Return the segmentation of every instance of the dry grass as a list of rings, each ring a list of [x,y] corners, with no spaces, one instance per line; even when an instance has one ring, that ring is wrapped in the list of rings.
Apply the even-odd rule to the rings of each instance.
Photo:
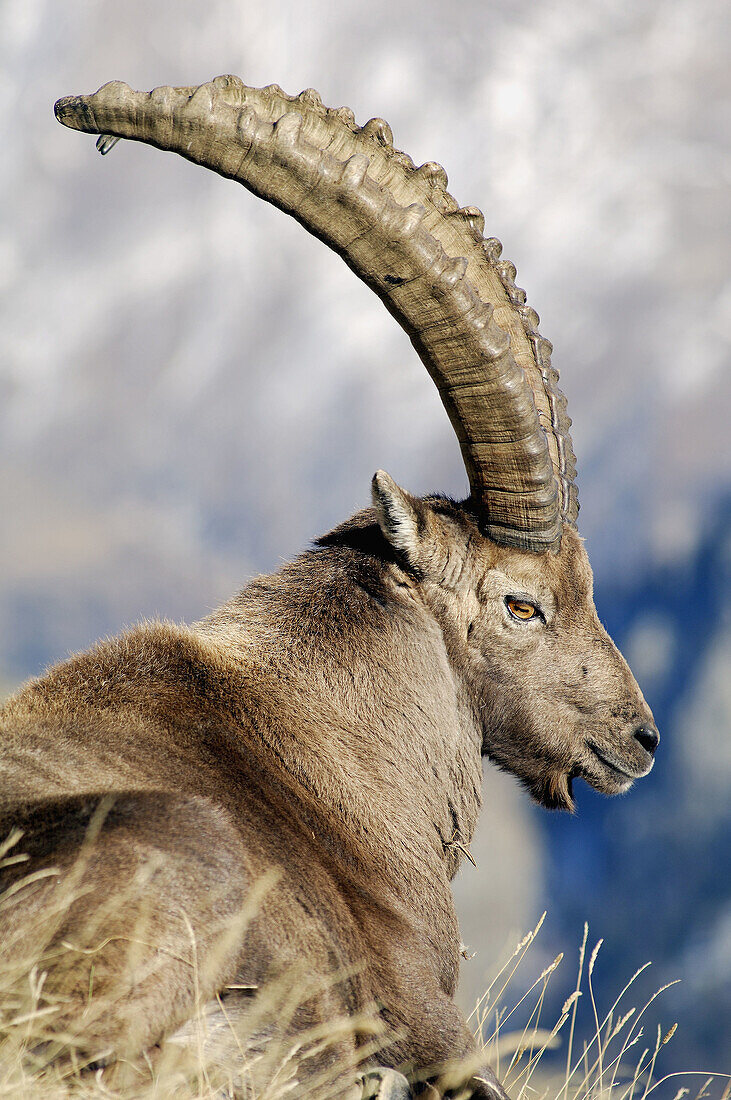
[[[0,971],[0,1100],[76,1100],[104,1097],[115,1100],[206,1100],[243,1097],[259,1100],[346,1100],[357,1100],[360,1088],[349,1091],[325,1071],[304,1089],[297,1080],[303,1066],[356,1030],[361,1037],[363,1058],[370,1056],[384,1039],[375,1033],[372,1021],[346,1019],[300,1036],[296,1043],[271,1039],[275,1026],[290,1016],[300,1001],[291,980],[248,996],[238,989],[245,1011],[223,998],[215,1006],[200,1004],[197,1016],[183,1031],[141,1060],[96,1068],[81,1056],[79,1035],[58,1026],[66,1010],[58,974],[78,974],[80,943],[58,945],[52,937],[70,893],[52,919],[23,937],[23,944]],[[575,988],[565,1002],[558,1020],[550,1028],[541,1021],[547,989],[563,960],[560,955],[514,1000],[509,991],[524,979],[515,976],[530,966],[530,952],[544,919],[524,938],[478,1003],[471,1020],[479,1041],[512,1097],[525,1100],[676,1100],[721,1094],[720,1075],[684,1075],[661,1075],[662,1048],[674,1035],[676,1024],[665,1030],[652,1019],[663,986],[641,1009],[626,1005],[642,968],[633,975],[607,1012],[599,1011],[591,984],[602,941],[587,954],[588,928],[584,933]],[[576,1021],[580,1010],[593,1022],[593,1039],[576,1050]],[[18,890],[33,888],[33,876],[0,895],[0,925],[4,907],[12,905]],[[0,846],[0,867],[19,859],[16,836]],[[560,1047],[565,1051],[562,1073],[547,1066],[547,1053]],[[86,1012],[94,1010],[93,963],[83,973],[90,975]],[[191,944],[191,965],[195,970],[195,943]],[[722,1096],[731,1098],[731,1081]]]
[[[731,1097],[731,1076],[698,1072],[661,1074],[662,1048],[673,1039],[678,1023],[665,1028],[653,1018],[657,1000],[675,981],[661,986],[641,1008],[628,1004],[638,977],[650,966],[649,961],[632,975],[607,1011],[599,1012],[592,981],[603,940],[598,940],[587,959],[588,925],[584,926],[575,988],[563,1004],[558,1020],[549,1028],[541,1023],[548,985],[565,959],[560,953],[508,1008],[508,990],[542,926],[546,913],[520,943],[480,1000],[471,1019],[479,1040],[510,1095],[520,1100],[645,1100],[650,1097],[697,1100],[712,1095],[727,1100]],[[581,1011],[589,1017],[592,1037],[578,1048],[575,1040],[577,1019]],[[548,1051],[565,1050],[560,1070],[546,1066]],[[507,1030],[514,1016],[520,1012],[526,1021],[520,1031]]]

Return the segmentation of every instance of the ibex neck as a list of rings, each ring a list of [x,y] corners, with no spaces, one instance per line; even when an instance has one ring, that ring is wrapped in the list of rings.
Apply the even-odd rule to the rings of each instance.
[[[364,847],[396,864],[403,859],[440,864],[450,878],[455,873],[475,826],[480,800],[481,763],[479,742],[451,671],[441,631],[424,606],[399,604],[385,578],[386,563],[345,547],[327,547],[305,555],[273,576],[260,578],[197,628],[239,666],[257,696],[257,736],[267,741],[278,762],[324,806],[347,819]]]

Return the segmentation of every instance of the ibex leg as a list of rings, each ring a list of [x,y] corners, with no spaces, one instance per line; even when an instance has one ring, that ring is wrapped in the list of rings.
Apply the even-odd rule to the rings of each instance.
[[[409,1061],[416,1066],[415,1077],[424,1081],[424,1095],[431,1097],[437,1095],[441,1097],[468,1096],[476,1100],[510,1100],[490,1067],[480,1062],[473,1037],[462,1013],[456,1004],[442,993],[435,993],[431,999],[426,995],[420,1005],[412,1004],[413,1014],[404,1024],[410,1037],[410,1050],[405,1053]],[[394,1030],[398,1032],[398,1021],[393,1021]]]

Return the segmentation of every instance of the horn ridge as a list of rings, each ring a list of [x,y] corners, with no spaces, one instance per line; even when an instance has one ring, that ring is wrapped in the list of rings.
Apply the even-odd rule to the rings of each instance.
[[[312,88],[290,97],[276,85],[254,90],[235,77],[223,76],[197,88],[159,88],[150,93],[135,92],[121,81],[107,84],[92,96],[67,97],[56,104],[56,115],[63,124],[87,132],[139,140],[177,153],[233,179],[287,212],[336,251],[380,297],[408,334],[437,386],[459,440],[481,526],[496,541],[534,551],[559,548],[562,522],[576,523],[575,465],[565,400],[557,385],[558,374],[550,363],[551,344],[537,334],[538,315],[525,304],[525,292],[515,285],[515,267],[501,258],[501,246],[495,238],[483,239],[484,217],[476,207],[461,207],[447,191],[447,173],[432,161],[417,168],[409,156],[394,149],[390,128],[382,119],[371,119],[360,129],[348,108],[326,108]]]

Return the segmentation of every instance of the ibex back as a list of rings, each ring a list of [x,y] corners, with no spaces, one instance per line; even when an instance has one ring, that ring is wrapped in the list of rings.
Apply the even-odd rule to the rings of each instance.
[[[41,925],[48,945],[71,944],[61,980],[73,991],[55,1020],[91,1062],[139,1055],[185,1024],[203,1001],[230,1016],[252,1011],[261,988],[299,989],[279,1021],[289,1036],[345,1018],[352,1024],[302,1063],[303,1088],[314,1097],[329,1066],[360,1096],[356,1073],[375,1065],[395,1067],[448,1096],[468,1075],[471,1096],[505,1097],[493,1072],[480,1064],[468,1026],[454,1002],[461,946],[450,886],[479,814],[482,756],[516,775],[540,804],[569,809],[577,776],[608,795],[623,791],[651,769],[659,735],[633,675],[596,617],[588,559],[574,527],[578,510],[568,418],[549,352],[496,240],[483,241],[480,211],[457,208],[438,165],[415,166],[393,148],[387,124],[375,119],[359,130],[348,110],[326,111],[313,91],[287,98],[276,86],[256,91],[229,76],[197,89],[158,89],[147,96],[114,82],[92,96],[59,100],[56,116],[72,128],[99,134],[103,153],[121,136],[171,149],[237,180],[289,212],[344,256],[405,327],[439,389],[462,446],[472,491],[468,501],[412,497],[381,471],[372,479],[373,506],[356,514],[275,575],[257,579],[221,609],[190,628],[147,624],[58,666],[12,698],[3,710],[0,835],[19,828],[27,859],[1,871],[9,885],[32,873],[1,912],[0,958],[20,959]],[[366,1046],[368,1017],[385,1025],[376,1053]],[[96,936],[94,951],[82,949],[90,927]],[[383,1077],[381,1096],[396,1094]]]

